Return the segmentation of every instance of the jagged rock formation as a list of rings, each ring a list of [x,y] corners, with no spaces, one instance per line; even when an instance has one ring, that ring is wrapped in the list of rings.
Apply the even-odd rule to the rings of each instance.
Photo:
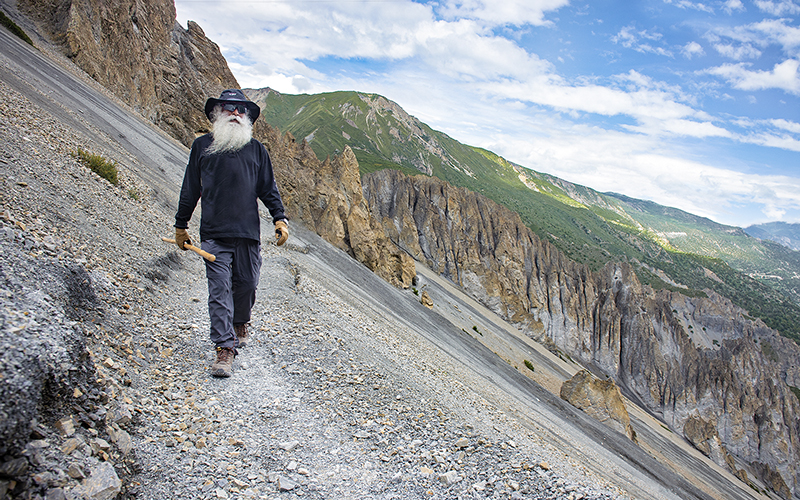
[[[416,275],[414,261],[386,237],[380,223],[372,217],[366,201],[363,196],[357,160],[349,147],[339,156],[320,161],[305,141],[298,144],[290,134],[281,135],[279,130],[263,124],[258,137],[268,146],[283,200],[290,218],[300,220],[328,241],[348,253],[384,279],[396,286],[408,288]]]
[[[580,409],[605,425],[625,435],[630,439],[636,441],[636,435],[630,423],[630,418],[620,391],[612,379],[601,380],[593,376],[589,371],[584,369],[577,372],[574,376],[563,383],[560,390],[560,397],[574,406]]]
[[[656,292],[640,284],[629,264],[610,264],[597,274],[567,259],[549,243],[541,240],[524,226],[518,215],[477,194],[425,176],[408,177],[395,171],[380,171],[363,177],[364,192],[374,215],[382,220],[386,233],[399,247],[466,290],[473,297],[538,340],[612,377],[625,393],[662,418],[667,425],[703,450],[708,443],[708,454],[723,466],[730,466],[729,453],[784,496],[797,492],[800,454],[800,405],[787,384],[796,384],[796,370],[781,369],[800,354],[798,346],[782,338],[759,321],[752,321],[726,299],[710,293],[709,298],[695,299],[667,291]],[[721,443],[717,453],[707,441],[715,440],[713,432],[696,433],[695,426],[701,420],[712,424]]]
[[[202,107],[209,96],[217,96],[226,88],[239,87],[217,45],[206,37],[199,25],[190,21],[186,30],[177,23],[173,0],[155,0],[144,3],[133,0],[108,1],[94,0],[19,0],[19,7],[61,46],[67,56],[89,75],[146,118],[189,147],[197,133],[208,129],[209,125]]]

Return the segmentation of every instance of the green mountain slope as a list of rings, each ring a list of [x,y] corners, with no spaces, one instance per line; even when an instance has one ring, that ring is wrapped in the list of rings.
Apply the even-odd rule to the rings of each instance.
[[[358,158],[362,174],[386,168],[398,169],[408,174],[432,175],[479,193],[519,213],[525,224],[541,237],[552,242],[569,257],[596,270],[612,260],[628,260],[636,265],[641,280],[657,289],[668,288],[689,295],[703,295],[708,288],[728,298],[785,335],[800,340],[800,253],[750,237],[742,229],[723,225],[679,210],[615,194],[606,194],[516,165],[489,151],[463,144],[411,117],[397,104],[379,95],[349,91],[309,95],[286,95],[267,89],[245,90],[261,107],[265,121],[300,140],[306,140],[320,158],[335,154],[350,146]]]

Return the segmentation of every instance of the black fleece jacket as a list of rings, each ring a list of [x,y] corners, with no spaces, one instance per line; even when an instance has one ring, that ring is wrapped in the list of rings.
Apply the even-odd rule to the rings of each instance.
[[[255,139],[238,151],[230,153],[207,154],[206,150],[213,140],[210,133],[196,139],[193,143],[181,190],[175,228],[186,228],[199,199],[201,199],[201,218],[199,231],[201,240],[225,238],[245,238],[260,241],[260,224],[257,200],[261,200],[269,211],[274,221],[286,219],[282,202],[275,180],[269,155],[264,146]]]

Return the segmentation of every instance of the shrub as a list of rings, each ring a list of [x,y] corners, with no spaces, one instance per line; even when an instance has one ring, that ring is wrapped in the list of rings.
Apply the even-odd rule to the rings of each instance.
[[[30,38],[14,21],[7,17],[7,16],[4,12],[0,11],[0,23],[15,35],[30,45],[35,46]]]
[[[525,359],[524,362],[525,365],[529,370],[534,371],[535,371],[535,369],[533,365],[529,360]]]
[[[118,185],[118,174],[116,162],[111,161],[104,158],[102,156],[90,153],[80,148],[78,148],[76,155],[79,160],[86,166],[101,177],[107,180],[113,185]]]
[[[472,329],[477,333],[482,336],[483,335],[482,332],[479,331],[476,325],[473,325]]]

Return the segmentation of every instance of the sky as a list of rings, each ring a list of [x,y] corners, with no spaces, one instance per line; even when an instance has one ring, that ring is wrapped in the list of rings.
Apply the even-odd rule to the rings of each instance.
[[[383,95],[423,122],[465,144],[486,148],[519,165],[603,192],[614,192],[676,208],[726,224],[742,227],[771,221],[800,222],[800,0],[732,0],[710,1],[670,0],[583,1],[567,0],[261,0],[176,0],[177,19],[185,29],[189,20],[197,22],[222,53],[242,88],[271,88],[288,95],[350,90]]]

